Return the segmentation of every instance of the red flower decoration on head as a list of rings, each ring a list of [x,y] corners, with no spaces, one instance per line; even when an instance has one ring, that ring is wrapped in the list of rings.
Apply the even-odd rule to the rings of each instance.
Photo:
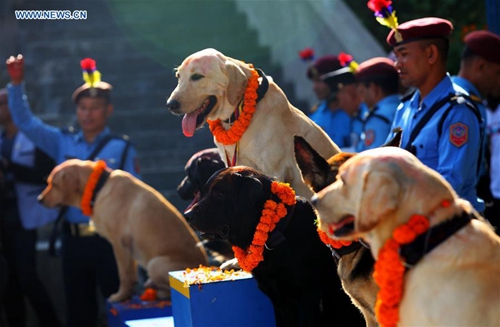
[[[381,12],[384,8],[388,8],[392,3],[392,1],[388,0],[370,0],[367,4],[368,8],[377,13],[377,12]]]
[[[88,72],[95,71],[96,69],[96,61],[90,58],[86,58],[82,60],[81,63],[82,70],[84,70]]]
[[[344,67],[348,66],[353,59],[354,58],[350,55],[342,52],[340,54],[339,52],[338,58],[342,66]]]
[[[314,59],[314,50],[311,48],[307,47],[300,51],[299,50],[299,55],[302,60],[305,61],[309,61]]]

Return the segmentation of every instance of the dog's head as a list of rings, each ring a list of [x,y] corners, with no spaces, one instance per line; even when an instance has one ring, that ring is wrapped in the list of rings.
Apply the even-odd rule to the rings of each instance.
[[[271,198],[271,179],[251,168],[242,166],[238,166],[224,169],[214,174],[206,184],[199,200],[191,209],[184,213],[185,218],[194,229],[199,231],[202,238],[211,239],[227,239],[233,245],[245,248],[252,242],[253,235],[260,218],[265,201]]]
[[[67,206],[65,205],[80,207],[80,204],[84,188],[91,173],[96,163],[91,161],[84,161],[76,159],[72,159],[64,162],[55,167],[50,174],[47,181],[48,185],[38,197],[39,202],[48,207]]]
[[[219,152],[217,148],[209,148],[195,153],[188,161],[184,169],[186,174],[184,178],[177,187],[177,191],[180,197],[184,200],[192,200],[191,204],[186,209],[187,212],[199,199],[200,193],[203,187],[212,175],[219,170],[225,167],[224,163],[221,159]]]
[[[168,99],[166,106],[174,114],[184,114],[182,125],[183,133],[187,136],[192,136],[196,130],[204,124],[207,118],[212,120],[219,119],[225,120],[230,118],[235,106],[242,100],[250,73],[248,65],[240,61],[225,56],[220,52],[214,49],[205,49],[187,57],[178,68],[176,74],[179,83]]]
[[[410,153],[402,149],[394,147],[385,147],[365,151],[358,154],[341,166],[336,181],[316,195],[313,200],[320,216],[320,228],[332,237],[348,239],[353,239],[362,237],[376,229],[383,229],[386,234],[391,232],[397,226],[407,221],[412,214],[428,214],[436,209],[441,201],[457,198],[450,185],[436,172],[425,166],[415,157]]]

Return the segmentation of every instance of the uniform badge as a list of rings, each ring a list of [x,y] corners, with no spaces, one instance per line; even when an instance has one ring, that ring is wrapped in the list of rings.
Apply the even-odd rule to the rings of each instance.
[[[375,139],[375,131],[371,129],[365,132],[365,141],[364,139],[365,146],[369,146],[372,145]]]
[[[468,139],[468,126],[462,123],[457,123],[450,126],[450,142],[457,147],[460,147],[466,143],[467,143]]]

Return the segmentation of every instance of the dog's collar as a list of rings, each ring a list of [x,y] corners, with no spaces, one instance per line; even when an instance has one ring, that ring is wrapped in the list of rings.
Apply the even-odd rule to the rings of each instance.
[[[93,209],[95,201],[95,200],[98,193],[102,188],[109,177],[111,172],[111,168],[110,170],[108,167],[106,167],[101,174],[96,185],[92,194],[92,198],[91,199],[90,204]]]
[[[269,86],[269,82],[266,75],[265,74],[261,69],[255,68],[262,80],[257,89],[257,99],[256,101],[257,103],[264,97],[268,90]],[[240,105],[241,104],[239,104],[229,119],[224,120],[223,122],[226,123],[234,122],[237,118],[238,112]]]
[[[346,255],[358,250],[359,249],[364,245],[363,243],[356,241],[358,242],[353,242],[349,245],[345,246],[340,247],[342,248],[336,249],[327,243],[327,245],[336,261],[340,260],[342,256]]]
[[[276,226],[269,236],[267,241],[264,245],[267,250],[273,250],[284,242],[286,239],[283,233],[289,224],[294,213],[296,204],[291,206],[287,206],[287,212],[286,216],[281,219]]]
[[[475,217],[474,213],[463,212],[461,215],[457,215],[450,219],[440,224],[428,229],[426,233],[420,235],[411,243],[401,246],[399,251],[400,253],[401,260],[407,269],[411,268],[422,259],[424,255],[428,253],[460,229],[469,223]]]

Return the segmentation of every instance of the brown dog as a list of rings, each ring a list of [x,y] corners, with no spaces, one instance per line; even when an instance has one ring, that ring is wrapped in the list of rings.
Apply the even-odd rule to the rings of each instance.
[[[315,146],[318,152],[325,157],[329,157],[339,152],[339,148],[332,142],[325,132],[298,109],[291,105],[282,90],[271,80],[261,73],[260,84],[265,91],[261,100],[257,102],[256,109],[249,125],[239,141],[236,160],[236,164],[250,166],[265,174],[290,183],[298,194],[310,198],[312,192],[303,182],[293,155],[293,135],[299,135]],[[177,69],[178,85],[167,100],[167,107],[172,113],[184,115],[182,126],[185,136],[192,136],[197,129],[203,126],[206,120],[221,120],[224,128],[229,129],[234,121],[231,117],[242,100],[252,69],[251,65],[226,56],[214,49],[206,49],[189,55]],[[235,144],[226,146],[215,141],[224,161],[228,165],[227,156],[231,161],[236,151]]]
[[[427,167],[407,151],[392,146],[365,151],[355,156],[341,166],[336,181],[312,198],[320,215],[320,227],[331,236],[346,239],[364,238],[370,245],[372,254],[377,260],[380,249],[392,235],[395,228],[407,222],[412,215],[426,216],[431,225],[425,237],[421,238],[422,243],[413,242],[401,252],[401,259],[410,264],[404,278],[403,296],[399,306],[399,326],[500,326],[500,239],[483,219],[474,219],[478,216],[467,201],[460,199],[446,180],[435,171]],[[407,251],[414,246],[414,252]]]
[[[113,170],[96,195],[91,218],[98,234],[105,238],[112,244],[118,268],[120,283],[118,292],[110,296],[109,300],[113,302],[126,300],[132,295],[137,278],[134,260],[148,270],[149,280],[145,283],[145,287],[156,287],[159,298],[168,298],[170,294],[168,275],[170,271],[196,267],[207,264],[207,257],[204,248],[197,246],[199,240],[182,216],[162,195],[149,186],[126,172],[119,170]],[[82,195],[88,180],[96,165],[96,162],[71,159],[55,167],[48,178],[48,187],[39,195],[39,200],[48,207],[67,205],[81,208]]]

